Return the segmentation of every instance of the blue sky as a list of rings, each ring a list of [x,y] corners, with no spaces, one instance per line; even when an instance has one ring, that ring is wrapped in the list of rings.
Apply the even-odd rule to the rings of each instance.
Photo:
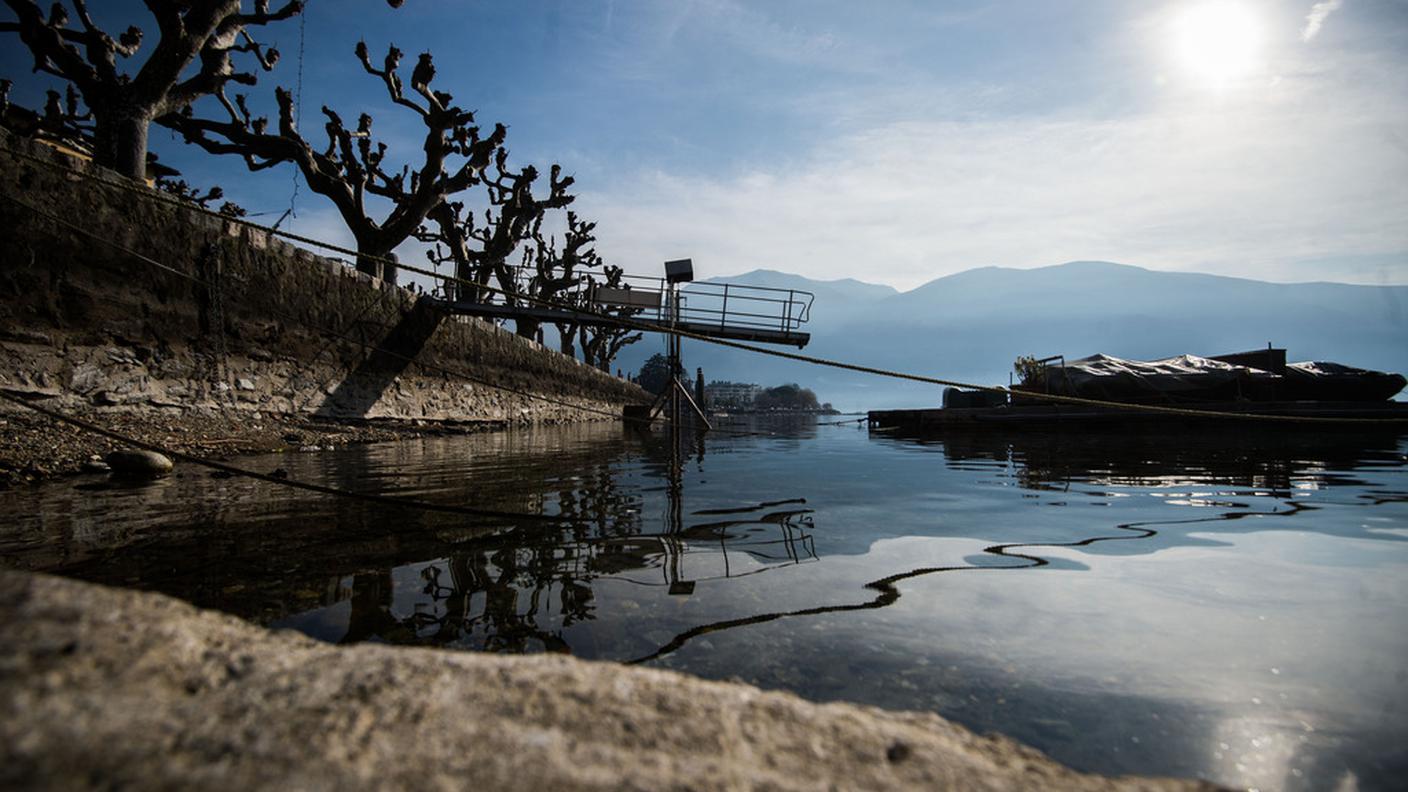
[[[303,93],[305,124],[313,135],[324,102],[348,117],[369,109],[395,157],[415,155],[418,120],[387,105],[379,86],[352,59],[352,45],[364,37],[375,56],[392,42],[408,53],[434,52],[438,86],[487,123],[506,122],[513,162],[561,163],[578,178],[578,212],[597,222],[602,255],[632,272],[655,273],[664,259],[691,256],[704,277],[769,267],[817,278],[853,277],[907,288],[975,266],[1033,267],[1085,258],[1283,281],[1408,282],[1408,2],[1397,0],[1274,0],[923,2],[621,0],[503,3],[413,0],[394,12],[381,0],[311,0],[307,14]],[[238,160],[206,156],[156,131],[152,147],[196,183],[219,183],[249,210],[280,212],[290,203],[291,171],[246,174]],[[250,94],[267,107],[274,85],[295,85],[300,25],[295,20],[262,32],[286,57]],[[294,230],[345,242],[348,238],[328,204],[303,189]],[[6,38],[0,74],[17,80],[16,100],[37,105],[43,92],[14,38]],[[134,20],[156,32],[139,2],[93,3],[100,21],[117,30]]]

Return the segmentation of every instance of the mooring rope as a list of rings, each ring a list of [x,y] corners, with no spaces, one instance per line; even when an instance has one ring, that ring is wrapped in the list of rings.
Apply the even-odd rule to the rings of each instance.
[[[518,293],[395,261],[387,257],[361,254],[354,250],[259,224],[246,219],[222,215],[218,212],[149,190],[133,182],[110,180],[90,171],[77,169],[1,145],[0,149],[13,156],[113,188],[277,236],[366,260],[395,265],[401,270],[494,293],[530,304],[588,315],[600,321],[642,331],[667,333],[697,341],[788,360],[875,376],[940,386],[1019,396],[1037,401],[1184,417],[1301,424],[1374,425],[1401,424],[1408,418],[1366,418],[1292,415],[1206,410],[1157,405],[1136,404],[1068,395],[1024,392],[998,386],[983,385],[795,353],[695,333],[674,327],[658,326],[526,294]]]

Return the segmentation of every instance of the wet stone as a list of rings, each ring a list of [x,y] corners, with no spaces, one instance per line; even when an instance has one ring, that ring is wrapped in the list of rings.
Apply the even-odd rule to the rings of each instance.
[[[154,478],[168,475],[174,467],[171,459],[160,453],[143,450],[121,450],[108,453],[104,460],[115,476],[138,478]]]

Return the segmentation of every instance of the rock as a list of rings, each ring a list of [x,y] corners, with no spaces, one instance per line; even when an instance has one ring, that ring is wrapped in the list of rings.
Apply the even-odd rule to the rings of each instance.
[[[19,328],[7,328],[0,331],[0,339],[16,341],[22,343],[42,345],[52,345],[52,339],[48,334]]]
[[[97,366],[91,363],[84,362],[74,368],[69,384],[70,389],[81,394],[87,394],[99,388],[106,378],[102,370]]]
[[[115,476],[138,478],[154,478],[168,475],[174,467],[172,460],[160,453],[144,450],[118,450],[110,453],[105,457],[105,461]]]
[[[106,463],[97,459],[91,459],[82,464],[81,471],[85,473],[109,473],[113,469]]]
[[[247,378],[239,378],[236,383],[237,387],[241,390],[246,391],[254,391],[256,387],[254,380]]]
[[[118,590],[61,578],[0,569],[0,777],[13,789],[199,788],[208,790],[293,789],[757,789],[1172,790],[1214,790],[1200,782],[1077,773],[1003,736],[979,736],[934,714],[891,712],[841,703],[819,704],[741,684],[706,681],[673,672],[551,655],[511,656],[365,644],[334,647],[285,630],[271,631],[153,593]]]

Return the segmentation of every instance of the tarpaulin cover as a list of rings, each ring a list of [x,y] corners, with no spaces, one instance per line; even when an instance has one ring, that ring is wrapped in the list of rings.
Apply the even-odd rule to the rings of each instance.
[[[1045,368],[1041,375],[1024,383],[1024,389],[1078,397],[1135,403],[1170,403],[1199,401],[1288,400],[1383,401],[1405,387],[1404,377],[1324,362],[1290,364],[1284,377],[1266,371],[1187,354],[1155,361],[1135,361],[1099,354]]]
[[[1399,374],[1368,370],[1331,362],[1318,361],[1287,364],[1284,390],[1286,399],[1293,400],[1383,401],[1391,398],[1408,385],[1408,379]]]

